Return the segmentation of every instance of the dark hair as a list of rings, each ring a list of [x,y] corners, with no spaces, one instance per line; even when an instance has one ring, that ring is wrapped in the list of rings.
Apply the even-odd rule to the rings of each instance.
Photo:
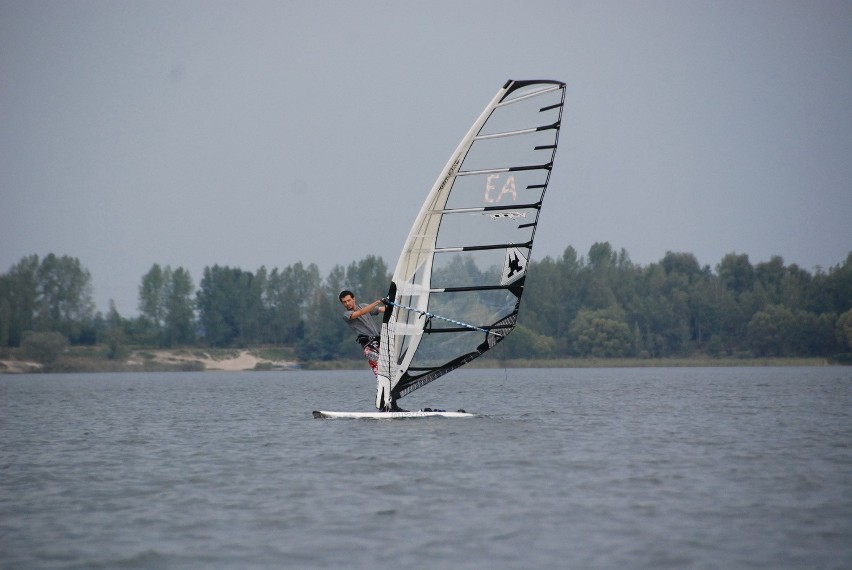
[[[345,296],[350,296],[354,298],[354,294],[350,291],[348,290],[344,290],[340,292],[339,296],[339,300],[342,300]]]

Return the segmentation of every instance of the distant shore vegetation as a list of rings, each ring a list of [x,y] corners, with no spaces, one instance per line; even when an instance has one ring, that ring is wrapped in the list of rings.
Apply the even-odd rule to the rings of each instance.
[[[832,268],[809,271],[776,256],[753,265],[746,254],[727,253],[714,268],[699,265],[693,254],[669,252],[658,262],[643,266],[632,262],[626,250],[614,251],[609,242],[595,243],[584,257],[568,246],[561,257],[530,262],[518,327],[478,365],[518,366],[709,365],[721,363],[852,363],[852,253]],[[316,265],[299,263],[283,268],[249,270],[216,265],[206,267],[197,288],[188,270],[155,264],[141,277],[138,290],[139,316],[122,317],[111,302],[106,314],[97,310],[92,300],[91,274],[76,257],[27,255],[0,276],[0,360],[37,362],[40,370],[90,369],[117,370],[137,369],[144,349],[207,350],[247,349],[273,351],[306,368],[336,368],[359,362],[359,348],[340,319],[339,290],[352,289],[362,302],[385,296],[391,276],[384,260],[373,255],[321,275]],[[190,358],[176,368],[199,369]],[[278,360],[261,358],[257,365],[262,369]],[[154,369],[165,364],[143,359],[142,364]],[[470,270],[462,257],[458,266]]]

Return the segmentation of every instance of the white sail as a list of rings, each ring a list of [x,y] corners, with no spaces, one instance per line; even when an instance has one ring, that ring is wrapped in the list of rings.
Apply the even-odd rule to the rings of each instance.
[[[478,357],[503,339],[515,326],[542,201],[549,182],[560,131],[565,88],[565,83],[550,80],[510,81],[505,84],[486,107],[451,156],[419,211],[396,266],[388,296],[392,303],[386,310],[383,318],[376,405],[380,409],[389,407],[391,402]]]

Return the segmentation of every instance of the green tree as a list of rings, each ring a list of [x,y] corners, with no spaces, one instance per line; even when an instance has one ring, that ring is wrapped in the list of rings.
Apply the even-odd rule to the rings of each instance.
[[[12,310],[9,301],[2,293],[3,283],[2,276],[0,276],[0,346],[8,346],[10,342],[12,327]]]
[[[807,307],[808,295],[813,279],[812,275],[807,271],[794,264],[786,268],[779,287],[779,303],[792,310],[803,310]]]
[[[798,350],[800,354],[811,356],[828,356],[842,351],[843,347],[836,334],[837,315],[833,313],[824,313],[819,315],[809,312],[802,311],[798,313],[796,336],[794,340],[794,350]]]
[[[331,270],[322,287],[316,290],[309,308],[310,324],[297,346],[297,356],[304,362],[330,360],[342,355],[347,358],[358,357],[361,353],[350,332],[341,317],[343,309],[338,298],[339,291],[347,287],[343,285],[347,275],[343,267],[338,265]]]
[[[204,333],[206,341],[212,346],[245,346],[259,340],[262,301],[262,279],[256,279],[252,273],[240,269],[215,265],[211,268],[205,267],[200,287],[196,294],[196,301],[199,313],[199,324]]]
[[[807,311],[793,311],[781,305],[771,305],[754,314],[748,326],[748,333],[751,349],[756,356],[826,356],[841,351],[836,334],[836,316],[831,314],[818,315]]]
[[[302,321],[298,305],[289,285],[289,276],[284,273],[288,270],[281,272],[276,267],[268,276],[264,293],[262,298],[266,313],[264,332],[264,336],[267,342],[277,344],[292,342],[299,337],[300,325]]]
[[[755,277],[754,270],[746,254],[729,253],[724,257],[717,266],[718,279],[721,287],[718,292],[719,306],[719,332],[729,352],[733,352],[749,344],[747,333],[748,324],[754,314],[761,308],[760,299],[756,297],[753,290]]]
[[[4,345],[15,346],[20,346],[25,331],[34,329],[34,317],[37,305],[38,291],[38,270],[40,263],[38,255],[32,255],[23,258],[16,264],[12,266],[6,274],[0,275],[0,334]]]
[[[782,301],[782,286],[786,272],[783,260],[780,256],[772,256],[768,262],[764,262],[758,263],[755,267],[755,274],[756,282],[759,283],[765,296],[765,304],[780,304]]]
[[[163,270],[159,264],[155,263],[147,273],[143,276],[141,284],[139,288],[139,300],[138,307],[141,313],[147,317],[158,328],[162,327],[164,316],[164,295],[166,287],[165,277]]]
[[[754,314],[748,325],[748,336],[751,349],[756,356],[781,356],[789,353],[791,346],[791,338],[793,333],[794,317],[793,312],[782,306],[772,305]]]
[[[569,332],[573,353],[578,356],[590,356],[604,358],[629,356],[633,342],[633,336],[629,327],[622,319],[616,310],[609,310],[581,310],[570,327]]]
[[[66,350],[68,343],[67,338],[57,331],[41,332],[28,331],[24,334],[21,346],[22,352],[25,358],[44,364],[51,364],[57,361],[61,354]]]
[[[837,321],[837,336],[841,346],[841,350],[845,350],[852,351],[852,308],[841,315],[840,316]]]
[[[537,333],[522,325],[517,325],[510,335],[497,346],[503,347],[502,356],[504,358],[522,359],[541,358],[550,358],[555,354],[556,343],[554,339],[545,335]]]
[[[736,294],[740,294],[751,291],[753,286],[755,274],[754,269],[749,261],[748,255],[744,254],[738,255],[735,253],[730,253],[723,257],[717,268],[718,275],[725,287]]]
[[[370,301],[383,297],[387,294],[391,280],[391,276],[385,263],[381,258],[370,255],[364,259],[350,264],[346,269],[345,288],[352,290],[355,294],[357,299],[364,300],[370,299]]]
[[[165,310],[166,278],[163,270],[159,264],[155,263],[143,277],[139,290],[139,299],[138,308],[141,314],[145,318],[144,322],[150,325],[151,329],[148,334],[148,341],[158,346],[162,345],[162,332]]]
[[[596,243],[591,246],[588,255],[588,267],[586,284],[584,306],[591,310],[602,309],[607,309],[618,305],[614,290],[618,257],[608,242],[603,243]]]
[[[179,267],[173,271],[167,266],[166,270],[165,307],[165,317],[164,321],[166,340],[166,346],[174,346],[180,344],[192,344],[195,340],[195,317],[193,296],[194,290],[194,285],[190,274],[185,268]]]
[[[637,282],[638,292],[628,305],[629,312],[627,318],[634,328],[634,348],[640,352],[645,351],[650,355],[657,357],[663,357],[685,352],[689,344],[691,327],[690,286],[687,276],[676,273],[667,274],[665,265],[660,262],[650,265],[643,273],[642,278]]]
[[[83,328],[94,316],[95,307],[92,298],[91,274],[83,267],[78,259],[67,256],[58,257],[51,253],[44,258],[38,268],[37,274],[38,282],[38,295],[36,303],[36,324],[39,331],[57,331],[73,342],[77,341]]]
[[[174,270],[169,266],[163,268],[157,263],[143,276],[139,291],[139,309],[150,329],[148,333],[148,341],[156,345],[169,347],[179,344],[189,344],[195,341],[195,320],[193,294],[195,289],[189,271],[181,267]]]
[[[527,275],[519,322],[534,332],[554,339],[556,343],[555,354],[565,356],[569,355],[568,332],[570,325],[583,305],[584,279],[585,268],[575,249],[569,246],[558,259],[545,258],[540,262],[531,263]]]
[[[267,278],[263,299],[266,315],[265,337],[269,343],[294,343],[304,337],[306,319],[310,318],[309,311],[312,301],[323,284],[317,267],[314,263],[306,267],[300,262],[279,271],[276,267]]]
[[[121,317],[116,308],[114,301],[111,299],[109,302],[109,309],[104,323],[105,329],[103,340],[107,348],[107,359],[120,361],[126,359],[130,352],[127,346],[127,336],[125,330],[125,320]]]
[[[716,314],[709,300],[710,282],[710,272],[709,267],[702,269],[693,254],[667,252],[661,263],[666,275],[662,294],[667,298],[670,309],[670,320],[665,326],[665,337],[673,353],[688,354],[696,344],[701,344],[710,331],[714,330],[717,321]]]
[[[810,290],[808,309],[816,313],[827,313],[834,312],[840,314],[852,308],[852,252],[850,252],[844,262],[829,269],[827,273],[818,271],[814,278],[814,285]]]

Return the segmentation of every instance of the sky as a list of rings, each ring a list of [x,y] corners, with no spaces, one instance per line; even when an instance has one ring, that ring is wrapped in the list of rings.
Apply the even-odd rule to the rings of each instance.
[[[122,316],[136,316],[140,281],[155,263],[188,269],[198,287],[205,267],[220,264],[252,271],[315,263],[323,273],[375,254],[393,268],[416,212],[449,156],[485,105],[508,79],[557,79],[568,83],[560,143],[533,250],[533,260],[560,256],[569,245],[584,256],[593,243],[606,241],[642,266],[661,260],[667,251],[694,253],[700,264],[715,267],[727,253],[747,254],[753,265],[777,255],[810,271],[842,264],[852,247],[852,1],[714,0],[339,1],[204,1],[0,0],[0,274],[29,254],[74,256],[91,272],[96,306],[106,313],[111,299]]]

